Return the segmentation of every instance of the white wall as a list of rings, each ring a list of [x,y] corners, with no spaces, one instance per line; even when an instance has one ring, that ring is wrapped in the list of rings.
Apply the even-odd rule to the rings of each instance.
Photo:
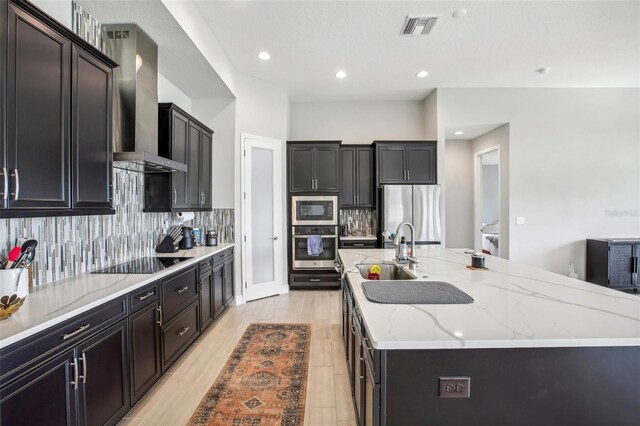
[[[200,12],[194,1],[187,1],[161,0],[164,5],[178,23],[200,51],[227,87],[232,95],[236,95],[234,78],[235,74],[235,69],[225,52]]]
[[[234,77],[237,98],[236,103],[236,125],[235,164],[239,165],[235,169],[235,204],[236,254],[236,276],[241,277],[241,271],[242,229],[242,214],[241,169],[240,165],[242,160],[241,135],[248,134],[280,140],[282,144],[282,174],[283,180],[281,188],[283,196],[282,213],[286,213],[286,149],[287,131],[289,123],[289,101],[286,91],[282,88],[245,74],[237,73]],[[283,224],[279,235],[281,243],[284,276],[283,291],[288,291],[287,266],[287,238],[286,220],[282,220]],[[242,294],[242,281],[238,279],[236,294]]]
[[[473,181],[473,166],[472,143],[468,140],[446,140],[445,161],[444,169],[446,185],[446,190],[444,194],[446,209],[446,217],[444,222],[446,227],[445,238],[445,245],[449,248],[473,248],[473,202],[474,198]]]
[[[32,3],[71,30],[72,22],[72,0],[31,0]]]
[[[584,279],[585,267],[585,239],[592,237],[634,237],[640,234],[640,89],[439,89],[438,94],[438,141],[444,141],[444,129],[447,125],[509,122],[509,161],[510,173],[509,182],[511,229],[509,241],[511,259],[565,274],[571,261],[575,261],[578,274]],[[514,225],[516,216],[525,216],[525,225]]]
[[[290,140],[340,140],[347,144],[370,144],[375,140],[394,140],[411,139],[420,140],[424,139],[424,108],[423,101],[388,101],[386,102],[324,102],[292,103],[289,133]]]
[[[192,113],[192,99],[170,81],[163,76],[162,74],[158,73],[158,103],[170,102],[175,104],[190,114]]]
[[[424,140],[436,140],[438,136],[437,128],[438,120],[438,94],[437,90],[435,90],[426,97],[423,104],[424,116]]]
[[[193,114],[205,124],[209,126],[214,130],[213,141],[212,182],[212,208],[235,208],[235,173],[236,117],[236,99],[193,99]]]

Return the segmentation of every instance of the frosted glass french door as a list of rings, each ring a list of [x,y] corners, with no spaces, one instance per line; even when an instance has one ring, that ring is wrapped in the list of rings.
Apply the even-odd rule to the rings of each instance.
[[[247,301],[279,294],[283,285],[282,256],[282,240],[281,236],[283,211],[282,200],[281,145],[280,141],[249,137],[244,137],[244,223],[246,239],[244,253],[245,297]]]

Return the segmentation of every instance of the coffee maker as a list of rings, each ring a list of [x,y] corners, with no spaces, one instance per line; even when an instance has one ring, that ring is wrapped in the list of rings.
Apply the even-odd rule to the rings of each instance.
[[[189,249],[193,248],[196,244],[195,239],[193,232],[193,228],[185,226],[182,226],[182,238],[179,243],[179,249]]]

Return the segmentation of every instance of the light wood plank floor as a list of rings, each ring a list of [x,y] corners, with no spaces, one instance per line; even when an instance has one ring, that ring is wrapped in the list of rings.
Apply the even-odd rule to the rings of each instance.
[[[312,337],[306,401],[305,426],[355,426],[355,421],[340,326],[341,317],[340,296],[339,291],[293,291],[287,294],[264,299],[229,308],[194,344],[144,397],[127,414],[119,425],[182,425],[186,423],[216,378],[248,325],[253,322],[293,322],[308,323],[312,325]]]

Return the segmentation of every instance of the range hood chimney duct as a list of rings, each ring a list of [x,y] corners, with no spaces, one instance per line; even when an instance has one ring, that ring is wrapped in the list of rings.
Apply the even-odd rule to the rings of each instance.
[[[105,24],[105,53],[120,65],[114,72],[114,151],[113,155],[114,167],[139,172],[149,173],[187,171],[187,165],[158,156],[158,47],[138,26],[131,24]]]

